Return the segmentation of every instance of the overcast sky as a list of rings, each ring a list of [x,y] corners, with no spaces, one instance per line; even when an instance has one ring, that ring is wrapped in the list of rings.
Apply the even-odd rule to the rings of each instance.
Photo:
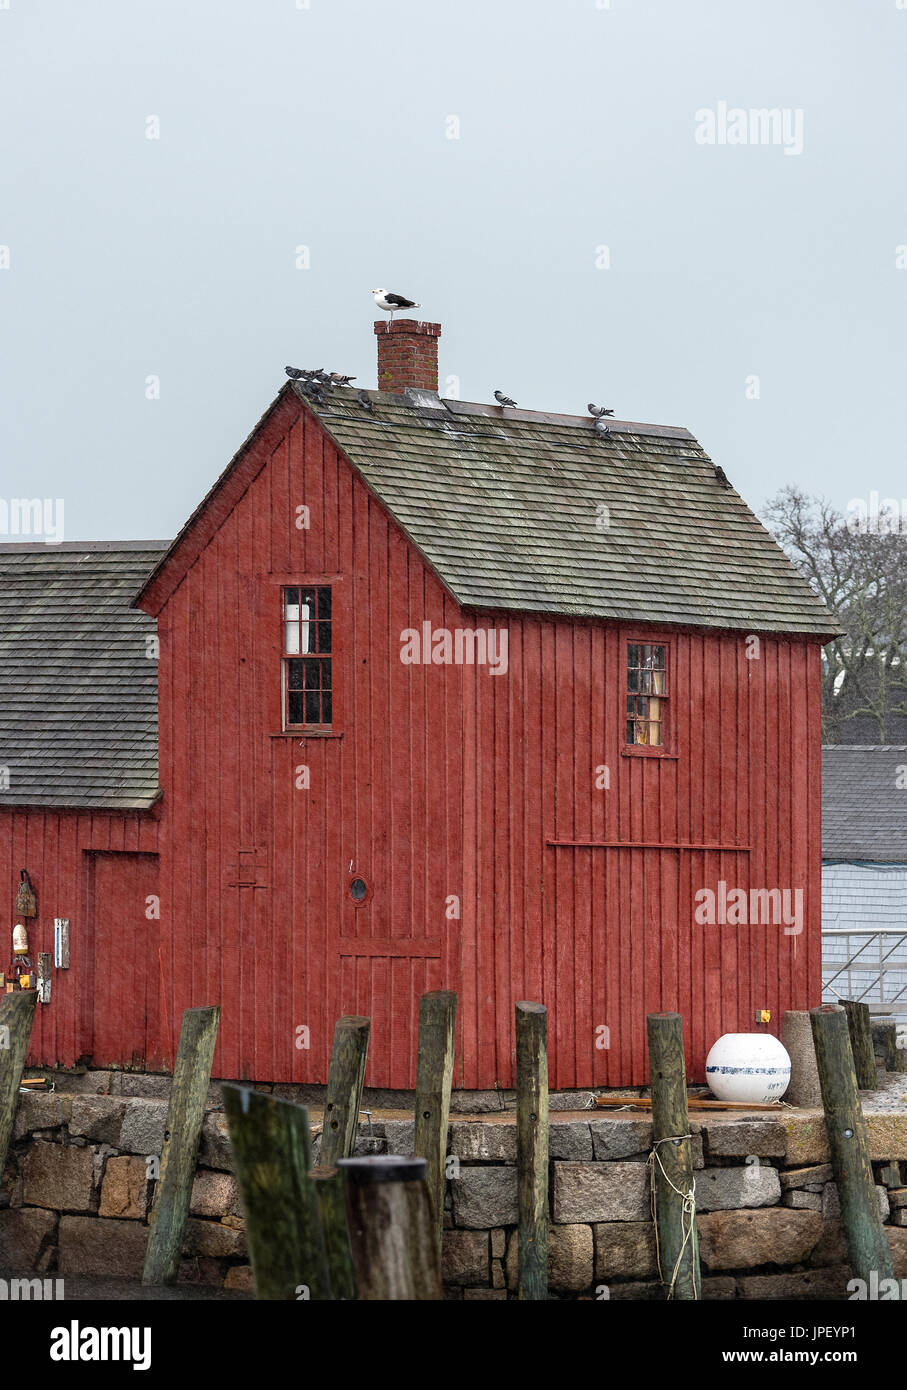
[[[421,301],[421,316],[442,322],[441,378],[457,377],[462,398],[487,401],[498,386],[526,407],[580,413],[590,398],[614,406],[618,418],[688,426],[755,508],[787,481],[833,499],[907,494],[905,434],[907,223],[907,0],[457,0],[163,0],[0,0],[0,496],[65,499],[66,539],[172,537],[283,384],[284,362],[355,372],[363,386],[376,382],[371,288],[380,284]],[[743,131],[734,108],[785,111],[788,125]]]

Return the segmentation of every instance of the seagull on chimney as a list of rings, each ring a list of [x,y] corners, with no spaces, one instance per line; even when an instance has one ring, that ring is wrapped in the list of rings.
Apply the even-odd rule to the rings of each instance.
[[[420,307],[421,305],[398,294],[390,292],[383,288],[377,288],[372,291],[374,302],[378,308],[390,314],[390,318],[388,322],[388,332],[395,311]]]
[[[495,390],[493,394],[496,400],[502,408],[513,408],[517,406],[517,403],[512,399],[505,395],[499,390]]]
[[[612,409],[597,406],[590,402],[587,407],[590,414],[594,417],[613,416],[614,412]]]

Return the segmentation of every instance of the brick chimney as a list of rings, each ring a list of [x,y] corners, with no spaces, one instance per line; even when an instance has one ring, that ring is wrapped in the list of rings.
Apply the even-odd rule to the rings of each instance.
[[[402,319],[375,321],[374,329],[378,342],[378,390],[399,393],[407,387],[411,387],[434,392],[438,392],[438,339],[441,335],[441,324]]]

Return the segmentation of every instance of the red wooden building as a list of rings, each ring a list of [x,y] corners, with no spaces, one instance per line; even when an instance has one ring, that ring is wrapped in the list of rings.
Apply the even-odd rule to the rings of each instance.
[[[54,919],[69,920],[70,967],[55,970],[51,1003],[40,1008],[32,1057],[42,1063],[167,1066],[183,1007],[219,1001],[223,1009],[215,1075],[259,1080],[325,1082],[334,1019],[343,1012],[373,1017],[368,1085],[409,1088],[415,1083],[417,1001],[424,989],[459,991],[457,1085],[476,1089],[513,1083],[513,1001],[530,997],[549,1005],[550,1084],[559,1089],[646,1081],[645,1012],[659,1008],[683,1013],[692,1075],[702,1080],[706,1049],[724,1031],[751,1031],[756,1009],[806,1008],[820,999],[820,646],[833,629],[829,615],[687,430],[615,421],[604,438],[589,419],[441,399],[437,393],[437,324],[377,324],[380,388],[366,410],[352,389],[334,389],[321,404],[287,383],[174,542],[0,547],[0,864],[11,928],[18,871],[28,869],[38,897],[31,952],[53,950]]]

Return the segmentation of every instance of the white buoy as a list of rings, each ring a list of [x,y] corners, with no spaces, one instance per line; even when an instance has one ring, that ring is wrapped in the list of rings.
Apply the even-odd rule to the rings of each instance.
[[[780,1040],[770,1034],[730,1033],[720,1037],[711,1048],[706,1059],[706,1080],[716,1099],[738,1103],[774,1101],[783,1096],[791,1080],[791,1058]]]

